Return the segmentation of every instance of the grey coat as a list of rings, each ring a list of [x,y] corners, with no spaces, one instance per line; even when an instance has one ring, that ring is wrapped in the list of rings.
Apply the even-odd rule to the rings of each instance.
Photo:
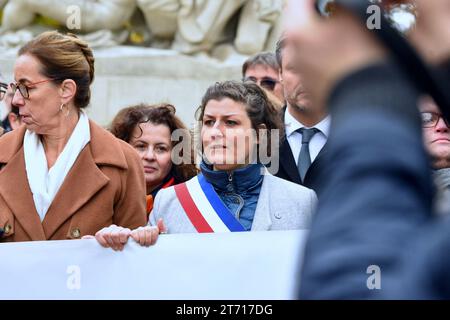
[[[317,198],[315,192],[310,189],[276,177],[270,174],[266,174],[263,181],[256,209],[251,231],[280,230],[308,229],[310,225],[312,216],[317,206]],[[159,218],[162,218],[168,230],[168,233],[195,233],[197,232],[187,216],[178,199],[173,186],[159,191],[155,199],[153,210],[150,215],[150,224],[155,225]]]

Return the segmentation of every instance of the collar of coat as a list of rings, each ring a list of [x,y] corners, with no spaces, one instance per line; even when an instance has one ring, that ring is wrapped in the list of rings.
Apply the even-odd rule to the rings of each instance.
[[[121,152],[120,141],[116,140],[113,135],[90,120],[89,122],[90,126],[91,139],[87,146],[91,149],[91,153],[93,157],[94,161],[97,165],[109,165],[118,167],[122,169],[128,169],[127,161],[124,154]],[[21,127],[4,135],[0,140],[0,163],[8,163],[19,151],[23,146],[23,142],[26,129],[25,126],[21,126]],[[114,153],[114,157],[110,156]]]
[[[100,165],[114,166],[126,170],[128,167],[123,148],[127,143],[117,139],[109,132],[90,121],[91,140],[81,152],[52,203],[42,223],[33,205],[33,197],[28,185],[25,168],[23,146],[23,141],[26,128],[22,127],[11,132],[0,138],[0,166],[7,164],[0,170],[0,196],[13,210],[15,218],[19,221],[30,240],[43,240],[50,239],[60,227],[109,182],[109,178],[99,169]],[[14,181],[15,188],[9,188],[11,181]],[[71,238],[70,229],[66,237]],[[21,190],[19,197],[17,190]],[[73,192],[74,188],[78,192]]]

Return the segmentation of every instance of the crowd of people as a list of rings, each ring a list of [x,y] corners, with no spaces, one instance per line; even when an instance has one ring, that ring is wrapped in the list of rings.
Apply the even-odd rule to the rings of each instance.
[[[274,132],[284,135],[284,95],[304,95],[294,77],[287,78],[286,83],[294,88],[284,92],[275,53],[266,52],[250,58],[244,65],[244,81],[228,81],[212,84],[205,94],[197,112],[199,147],[195,149],[191,132],[176,115],[176,108],[170,104],[129,106],[120,111],[106,130],[87,118],[84,108],[89,104],[91,84],[94,78],[94,56],[87,44],[72,34],[65,35],[55,31],[43,33],[21,48],[14,66],[14,77],[17,82],[2,85],[5,103],[10,109],[3,123],[6,132],[0,141],[2,151],[1,176],[18,181],[15,185],[4,186],[1,208],[2,241],[53,240],[90,238],[94,236],[105,246],[121,250],[131,235],[142,244],[152,244],[160,233],[308,229],[317,203],[315,191],[302,186],[296,166],[298,184],[271,175],[260,160],[262,152],[270,157],[272,149],[280,144],[280,136],[263,133]],[[301,133],[297,133],[297,147],[301,144]],[[182,139],[175,141],[174,135],[181,132]],[[196,164],[195,156],[200,153],[200,162]],[[202,195],[201,199],[194,199],[200,190]],[[298,157],[290,155],[294,163]],[[297,122],[296,129],[304,126]]]
[[[218,232],[238,232],[303,229],[311,231],[301,265],[300,298],[448,298],[445,251],[450,244],[447,218],[450,208],[450,125],[440,109],[426,93],[419,90],[390,57],[387,51],[353,14],[337,4],[330,19],[321,19],[311,10],[307,24],[283,32],[273,52],[263,52],[248,59],[243,65],[241,82],[232,80],[210,84],[194,116],[199,126],[189,129],[176,115],[176,107],[170,104],[128,106],[119,112],[106,130],[88,118],[84,110],[90,103],[90,86],[94,79],[94,55],[88,45],[74,35],[55,32],[43,32],[20,49],[14,67],[14,82],[0,84],[0,94],[9,110],[2,123],[3,135],[0,139],[0,219],[1,241],[96,239],[102,246],[121,251],[131,238],[144,246],[155,245],[160,234]],[[418,1],[417,25],[410,35],[411,43],[424,60],[446,73],[450,72],[450,33],[450,2],[446,0]],[[377,265],[383,274],[383,290],[372,290],[366,285],[367,267]],[[261,159],[265,155],[270,158],[270,165]]]

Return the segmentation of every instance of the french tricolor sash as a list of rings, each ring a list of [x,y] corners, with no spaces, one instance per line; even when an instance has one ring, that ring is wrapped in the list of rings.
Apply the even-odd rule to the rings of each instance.
[[[245,229],[223,203],[211,184],[205,178],[202,174],[200,174],[184,183],[174,186],[177,197],[191,222],[199,233],[224,232],[236,232],[245,231]]]

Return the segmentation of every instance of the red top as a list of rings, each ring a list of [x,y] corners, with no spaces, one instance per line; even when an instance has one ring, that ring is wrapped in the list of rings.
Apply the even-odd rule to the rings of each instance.
[[[154,196],[156,196],[156,193],[152,193],[146,196],[147,210],[147,215],[148,213],[149,215],[153,208]],[[161,186],[162,187],[157,190],[164,189],[171,186],[175,183],[175,179],[172,177],[171,179]]]

